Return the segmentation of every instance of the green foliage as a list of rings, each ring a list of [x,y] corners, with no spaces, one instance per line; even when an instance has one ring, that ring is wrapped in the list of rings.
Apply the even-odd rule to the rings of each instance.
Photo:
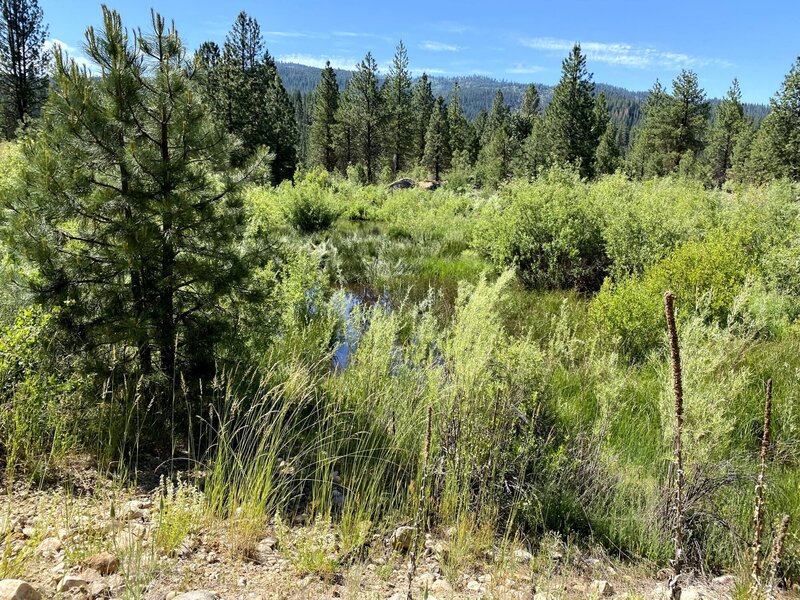
[[[591,311],[596,324],[630,357],[643,358],[661,342],[662,336],[663,307],[662,298],[665,290],[673,290],[683,307],[679,317],[684,318],[697,310],[713,323],[725,323],[735,298],[748,276],[756,266],[758,258],[757,251],[752,245],[753,239],[746,231],[727,231],[721,230],[709,235],[706,240],[686,242],[662,260],[646,268],[642,275],[626,277],[617,282],[607,280],[593,301]]]
[[[15,137],[18,126],[28,127],[34,118],[38,117],[47,96],[49,81],[50,53],[46,47],[49,31],[43,20],[43,12],[37,0],[1,0],[0,5],[0,107],[3,130],[7,139]]]
[[[599,138],[595,121],[595,102],[593,97],[595,88],[592,78],[586,67],[586,57],[581,51],[580,46],[576,44],[569,55],[562,63],[562,76],[553,91],[553,98],[545,112],[543,125],[545,150],[549,163],[561,166],[571,165],[577,168],[583,177],[591,177],[594,172],[594,160]]]
[[[332,190],[321,182],[311,177],[307,177],[294,185],[287,182],[281,185],[276,191],[285,209],[288,220],[297,230],[303,233],[312,233],[328,229],[339,215],[339,210],[336,204]]]
[[[234,165],[241,166],[254,157],[265,147],[274,154],[273,168],[271,173],[274,183],[293,177],[297,163],[297,147],[298,135],[294,108],[281,80],[274,60],[265,49],[260,27],[255,19],[241,11],[226,38],[222,51],[214,42],[205,42],[195,55],[200,90],[217,123],[241,141],[241,146],[234,155]]]
[[[24,281],[32,295],[50,309],[59,308],[58,323],[90,372],[103,376],[116,365],[136,364],[136,372],[164,390],[177,368],[194,377],[213,369],[213,346],[225,324],[220,321],[219,303],[246,274],[236,246],[242,217],[239,189],[261,165],[257,162],[243,175],[230,170],[230,140],[213,126],[199,98],[191,93],[181,42],[175,29],[166,29],[164,19],[154,14],[152,33],[129,40],[117,13],[105,10],[103,30],[88,29],[87,55],[97,64],[110,65],[97,82],[56,50],[56,82],[37,135],[24,145],[25,192],[4,199],[8,219],[4,233],[16,253],[33,267]]]
[[[336,146],[336,117],[339,104],[339,90],[335,72],[328,61],[321,73],[320,81],[315,92],[310,133],[310,153],[312,166],[321,166],[329,171],[333,171],[337,165]]]
[[[589,200],[586,187],[570,171],[554,171],[530,185],[513,184],[503,189],[495,201],[487,203],[476,226],[475,245],[482,254],[499,268],[516,266],[520,276],[529,286],[560,289],[574,286],[584,290],[594,289],[600,285],[608,263],[604,248],[598,216]]]
[[[92,414],[82,413],[82,383],[79,376],[70,372],[70,365],[60,361],[55,323],[58,314],[46,314],[41,307],[36,306],[22,310],[7,324],[0,329],[0,450],[8,475],[21,466],[34,479],[43,478],[50,464],[77,450],[90,432],[99,433],[90,423]]]
[[[436,101],[426,135],[426,142],[423,163],[428,169],[433,178],[438,181],[442,172],[449,168],[451,159],[450,134],[448,120],[443,98],[439,97]]]

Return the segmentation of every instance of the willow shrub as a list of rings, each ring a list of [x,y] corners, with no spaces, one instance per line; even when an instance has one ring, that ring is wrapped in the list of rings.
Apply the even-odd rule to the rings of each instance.
[[[590,200],[587,186],[569,172],[553,172],[531,183],[515,182],[502,189],[498,196],[484,206],[475,225],[474,245],[481,254],[499,269],[517,267],[520,278],[529,286],[535,288],[563,289],[576,288],[585,291],[597,289],[603,281],[609,263],[603,239],[600,215]]]

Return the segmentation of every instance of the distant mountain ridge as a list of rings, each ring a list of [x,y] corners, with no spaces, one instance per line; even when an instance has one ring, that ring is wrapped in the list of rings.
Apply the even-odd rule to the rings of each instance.
[[[434,95],[441,96],[448,100],[455,82],[459,82],[461,105],[468,119],[474,119],[481,110],[489,110],[496,92],[499,88],[503,93],[505,101],[514,109],[519,108],[525,89],[530,84],[506,81],[479,75],[471,75],[456,77],[429,75],[432,85]],[[648,91],[631,91],[620,87],[602,83],[596,83],[596,91],[605,93],[611,115],[624,137],[642,116],[642,105],[648,95]],[[319,81],[321,69],[311,66],[294,63],[279,62],[277,67],[288,93],[299,92],[303,95],[312,94]],[[745,113],[759,122],[769,111],[769,105],[745,103]],[[547,105],[552,97],[553,86],[535,83],[541,97],[543,107]],[[344,88],[354,71],[335,69],[340,88]],[[719,100],[711,99],[712,104],[716,104]]]

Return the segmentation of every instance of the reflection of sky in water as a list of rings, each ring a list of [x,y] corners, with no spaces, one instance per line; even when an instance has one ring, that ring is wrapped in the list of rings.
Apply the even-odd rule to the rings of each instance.
[[[361,300],[350,291],[339,291],[332,297],[331,302],[334,311],[340,318],[343,325],[336,334],[336,347],[332,360],[334,370],[344,370],[348,365],[351,356],[356,350],[362,332],[357,321],[356,309],[361,305]]]

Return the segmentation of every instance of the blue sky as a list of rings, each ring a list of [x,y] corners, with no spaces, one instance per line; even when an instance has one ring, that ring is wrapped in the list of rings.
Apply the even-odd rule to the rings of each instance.
[[[150,6],[173,20],[190,49],[209,38],[221,42],[239,10],[245,10],[259,21],[270,52],[278,59],[319,66],[329,59],[336,67],[351,68],[370,49],[383,69],[388,66],[399,38],[407,45],[412,70],[450,76],[480,74],[516,81],[552,84],[558,80],[561,61],[574,41],[582,43],[595,80],[636,90],[648,89],[657,78],[669,83],[682,67],[697,71],[709,96],[722,96],[735,76],[739,78],[746,101],[766,102],[779,87],[784,76],[800,52],[797,26],[800,21],[800,3],[787,0],[705,0],[657,2],[619,0],[562,2],[534,0],[475,2],[407,0],[403,2],[340,2],[228,0],[153,0],[149,3],[132,0],[108,0],[108,5],[120,12],[127,27],[147,26]],[[100,23],[100,2],[81,0],[40,0],[53,39],[67,48],[72,55],[79,56],[86,26]]]

